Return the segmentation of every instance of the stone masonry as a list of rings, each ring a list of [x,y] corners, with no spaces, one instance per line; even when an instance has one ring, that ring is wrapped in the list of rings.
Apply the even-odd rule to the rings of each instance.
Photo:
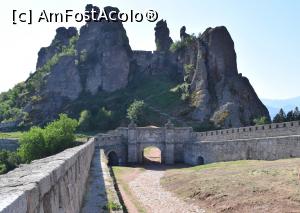
[[[152,145],[161,149],[162,161],[166,164],[171,164],[182,162],[192,165],[222,161],[228,161],[249,159],[264,160],[274,160],[284,158],[300,157],[300,121],[238,128],[204,132],[193,132],[191,127],[175,127],[169,122],[162,128],[150,127],[137,127],[132,122],[127,128],[121,127],[106,134],[99,134],[83,145],[66,150],[56,155],[34,161],[30,164],[21,166],[13,171],[0,176],[0,213],[17,213],[54,212],[73,213],[80,212],[92,161],[101,149],[107,158],[113,153],[118,159],[118,164],[135,164],[143,162],[143,149]],[[108,172],[99,171],[99,174],[104,175]],[[102,179],[108,179],[103,175]],[[90,171],[95,171],[95,168]]]
[[[161,150],[161,154],[162,162],[166,164],[185,163],[193,165],[223,161],[227,161],[248,159],[271,160],[279,159],[283,158],[300,157],[300,121],[283,123],[253,126],[204,132],[193,132],[192,128],[188,127],[175,127],[170,123],[166,124],[165,127],[158,128],[150,127],[137,127],[131,123],[128,128],[121,127],[113,131],[106,135],[99,135],[96,137],[107,154],[114,152],[119,158],[119,162],[123,164],[127,163],[132,164],[143,163],[143,150],[150,146],[155,146]]]

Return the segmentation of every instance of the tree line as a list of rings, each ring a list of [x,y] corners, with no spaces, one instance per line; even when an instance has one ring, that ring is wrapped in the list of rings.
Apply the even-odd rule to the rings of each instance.
[[[273,119],[273,123],[278,123],[294,121],[300,120],[300,112],[298,107],[297,107],[293,110],[292,110],[287,113],[285,113],[285,111],[281,108],[279,112],[280,113],[277,113]]]
[[[268,124],[272,122],[273,123],[280,123],[287,122],[296,121],[300,120],[300,112],[298,107],[295,107],[295,109],[290,111],[287,113],[281,108],[278,113],[277,113],[273,119],[274,120],[270,120],[266,117],[261,117],[253,120],[253,121],[255,125],[259,125]]]

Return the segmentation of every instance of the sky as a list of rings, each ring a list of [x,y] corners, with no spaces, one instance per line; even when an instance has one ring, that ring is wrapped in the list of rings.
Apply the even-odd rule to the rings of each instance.
[[[63,26],[67,27],[72,26],[81,27],[83,23],[70,22],[66,23],[35,23],[31,25],[23,24],[12,25],[13,10],[24,11],[32,10],[35,18],[43,10],[50,12],[62,12],[66,10],[83,11],[86,4],[90,3],[100,7],[109,6],[114,6],[125,12],[132,10],[142,12],[152,9],[158,12],[159,18],[167,21],[171,37],[175,40],[179,40],[179,31],[182,26],[186,26],[188,33],[202,33],[207,27],[226,26],[234,41],[237,54],[238,71],[249,79],[260,98],[275,99],[285,99],[300,96],[300,83],[299,79],[300,65],[300,1],[294,0],[187,0],[153,0],[149,1],[133,0],[88,0],[12,0],[1,2],[0,23],[1,23],[0,44],[0,92],[6,91],[11,88],[17,83],[26,80],[30,72],[34,73],[39,49],[49,45],[54,37],[56,28]],[[145,21],[141,23],[124,23],[131,47],[135,50],[155,50],[154,33],[155,24]]]

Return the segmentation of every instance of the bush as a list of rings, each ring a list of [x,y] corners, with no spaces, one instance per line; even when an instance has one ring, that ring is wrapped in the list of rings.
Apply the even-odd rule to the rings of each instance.
[[[205,122],[204,122],[197,125],[193,126],[193,130],[197,132],[202,132],[209,131],[218,130],[219,128],[215,126],[215,124],[213,122],[209,121]]]
[[[142,124],[144,120],[144,112],[146,107],[144,101],[139,101],[135,100],[129,107],[127,110],[127,117],[132,121],[133,121],[138,124]]]
[[[4,174],[8,172],[5,164],[1,163],[0,164],[0,175],[3,174]]]
[[[257,118],[253,120],[254,124],[257,125],[262,125],[270,123],[269,119],[265,116],[262,117],[258,118]]]
[[[170,51],[174,53],[177,53],[183,51],[186,47],[186,46],[185,42],[181,41],[176,41],[173,43],[172,44],[170,48]]]
[[[20,139],[20,147],[18,151],[19,154],[23,161],[28,163],[32,161],[33,160],[42,158],[46,156],[46,147],[43,133],[44,133],[42,129],[38,127],[33,127],[27,132],[22,135]]]
[[[69,118],[66,114],[61,114],[59,119],[47,125],[45,129],[43,129],[36,127],[31,128],[29,132],[23,134],[20,139],[20,148],[18,149],[18,153],[24,162],[30,163],[33,160],[42,158],[51,155],[55,154],[64,150],[65,149],[73,146],[75,139],[74,133],[76,129],[78,124],[76,120]]]
[[[59,119],[49,124],[44,130],[44,137],[47,151],[48,151],[50,155],[55,154],[62,151],[67,148],[72,147],[75,140],[75,135],[74,133],[78,125],[78,122],[74,119],[68,118],[68,116],[64,114],[60,114],[60,115]]]
[[[0,151],[0,174],[3,174],[9,172],[9,171],[14,169],[15,167],[21,163],[20,157],[18,156],[16,152],[11,152],[7,151],[3,150],[5,151]]]
[[[180,84],[175,87],[171,89],[171,91],[180,95],[181,96],[181,100],[186,101],[188,101],[190,98],[190,84],[189,84],[185,82],[181,84]]]
[[[190,35],[183,40],[177,41],[176,41],[171,45],[170,50],[171,52],[175,53],[179,53],[181,52],[191,45],[196,42],[197,38],[193,33],[192,35]]]
[[[79,129],[83,131],[87,131],[90,130],[91,122],[91,112],[87,110],[85,110],[81,112],[80,115],[79,121],[78,123]]]
[[[111,127],[112,115],[112,111],[108,110],[104,107],[102,107],[98,112],[93,121],[93,125],[94,129],[101,130],[107,130],[111,129],[112,125]]]

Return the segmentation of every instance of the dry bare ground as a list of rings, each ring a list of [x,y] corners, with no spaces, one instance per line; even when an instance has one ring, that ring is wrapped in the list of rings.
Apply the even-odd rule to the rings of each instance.
[[[263,213],[269,212],[274,213],[300,213],[300,182],[299,177],[300,159],[286,159],[288,160],[266,161],[241,161],[211,164],[183,169],[173,169],[167,171],[161,182],[165,189],[176,194],[180,198],[188,201],[193,204],[205,209],[208,212],[216,212]]]
[[[143,168],[117,167],[113,168],[124,202],[129,213],[145,212],[150,213],[178,213],[189,212],[202,213],[205,212],[197,206],[186,203],[178,198],[170,192],[166,190],[161,186],[160,181],[168,167],[163,166],[158,164],[161,162],[160,154],[160,150],[156,148],[151,147],[144,150],[144,154],[146,166]]]

